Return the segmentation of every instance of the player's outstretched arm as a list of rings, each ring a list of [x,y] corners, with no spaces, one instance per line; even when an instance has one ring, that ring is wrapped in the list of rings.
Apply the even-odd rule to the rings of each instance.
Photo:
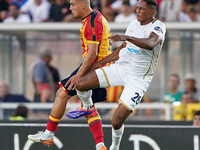
[[[123,42],[121,46],[120,46],[112,53],[110,55],[99,61],[100,64],[103,65],[107,63],[113,62],[119,59],[119,52],[122,48],[126,47],[126,42]]]
[[[139,47],[151,50],[159,43],[162,41],[162,38],[158,35],[156,33],[152,32],[149,37],[150,38],[136,38],[131,36],[125,35],[117,35],[111,36],[111,38],[110,39],[115,42],[120,41],[128,41],[134,44]]]
[[[158,34],[157,34],[153,32],[152,32],[149,37],[150,38],[137,38],[129,36],[127,40],[128,41],[136,45],[136,46],[150,50],[154,50],[153,49],[156,45],[162,41],[161,35],[160,37]]]

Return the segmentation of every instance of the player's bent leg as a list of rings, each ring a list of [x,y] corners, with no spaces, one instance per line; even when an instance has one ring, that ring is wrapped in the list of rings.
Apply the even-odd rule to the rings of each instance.
[[[121,140],[124,130],[124,127],[123,123],[124,123],[126,119],[131,113],[123,104],[119,104],[119,105],[115,112],[113,116],[112,123],[112,143],[110,147],[110,150],[119,150],[119,147]]]
[[[68,99],[72,96],[70,96],[63,91],[65,90],[59,89],[56,94],[55,102],[54,102],[52,110],[48,120],[45,132],[41,131],[40,131],[36,134],[31,135],[33,134],[28,135],[28,139],[34,142],[42,143],[46,145],[52,145],[54,142],[53,138],[54,134],[57,129],[57,127],[65,111],[66,106]]]
[[[77,93],[78,97],[82,100],[83,104],[83,107],[77,110],[69,112],[67,115],[67,117],[73,119],[77,119],[83,116],[92,116],[96,115],[97,111],[93,104],[91,97],[92,93],[91,89],[94,89],[99,87],[99,81],[95,71],[93,71],[91,72],[82,78],[76,83],[76,88],[75,86]]]
[[[67,102],[71,97],[71,96],[65,93],[63,89],[60,88],[57,92],[56,95],[55,101],[52,108],[51,113],[52,115],[58,118],[62,118],[62,117],[64,113],[66,108]]]
[[[116,130],[120,129],[127,118],[131,113],[131,111],[130,111],[121,103],[120,103],[113,116],[112,121],[112,127]]]
[[[79,91],[87,91],[93,89],[99,88],[99,81],[97,75],[95,71],[93,71],[91,72],[79,80],[77,81],[76,86],[75,88]]]
[[[84,104],[84,106],[77,110],[69,112],[68,114],[67,112],[67,117],[73,119],[77,119],[83,116],[95,116],[97,113],[97,111],[94,105],[93,104],[91,97],[92,93],[92,90],[88,90],[90,91],[80,92],[82,91],[77,91],[77,94]]]

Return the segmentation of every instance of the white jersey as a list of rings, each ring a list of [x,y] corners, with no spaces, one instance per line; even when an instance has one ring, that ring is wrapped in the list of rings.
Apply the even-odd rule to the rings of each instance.
[[[152,32],[156,33],[158,35],[162,38],[162,42],[157,44],[154,48],[153,50],[150,50],[138,47],[130,42],[126,41],[127,43],[126,47],[120,50],[118,62],[117,60],[116,63],[124,64],[124,67],[127,71],[136,76],[143,76],[143,78],[146,76],[151,76],[154,74],[154,70],[156,66],[161,50],[161,48],[164,42],[166,29],[164,24],[158,20],[153,20],[153,21],[146,25],[140,25],[140,22],[136,20],[133,20],[129,25],[126,31],[125,35],[132,36],[138,38],[148,38]]]

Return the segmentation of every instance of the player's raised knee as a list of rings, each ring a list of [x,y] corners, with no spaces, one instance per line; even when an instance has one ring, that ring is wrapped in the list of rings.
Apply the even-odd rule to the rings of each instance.
[[[76,84],[75,88],[79,91],[84,91],[84,89],[85,91],[84,86],[81,80],[80,80],[76,82]]]
[[[56,93],[56,98],[62,98],[68,96],[64,91],[62,88],[59,88]]]

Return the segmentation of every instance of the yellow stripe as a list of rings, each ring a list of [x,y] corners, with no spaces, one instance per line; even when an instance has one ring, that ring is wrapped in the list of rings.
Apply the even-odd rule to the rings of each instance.
[[[132,111],[120,98],[119,100],[128,110],[132,112]]]
[[[86,41],[89,43],[95,43],[99,44],[101,42],[95,41]]]
[[[102,67],[101,70],[102,70],[104,75],[106,79],[106,81],[108,85],[108,87],[110,87],[110,83],[109,82],[106,74],[104,70],[103,69]]]
[[[161,48],[161,42],[160,45],[157,57],[158,59],[159,55]]]
[[[119,86],[117,89],[117,98],[119,98],[123,90],[123,86]]]
[[[65,86],[61,86],[61,88],[65,91],[67,90],[63,87]],[[61,84],[62,85],[60,81],[59,84]]]
[[[119,139],[120,137],[111,136],[115,139]]]
[[[63,87],[62,88],[65,92],[66,89]]]
[[[150,65],[147,71],[143,77],[144,80],[145,78],[145,77],[148,73],[151,67],[153,59],[154,53],[154,48],[153,50],[152,58],[150,64]]]
[[[124,124],[123,124],[120,129],[116,130],[112,130],[116,133],[122,132],[121,131],[124,127],[123,128]],[[113,135],[113,137],[114,137],[114,136]]]
[[[93,117],[88,120],[88,124],[89,124],[94,121],[97,120],[101,120],[101,118],[99,117]]]
[[[58,122],[62,119],[59,119],[53,118],[50,114],[49,119],[55,122]]]
[[[113,102],[113,97],[114,91],[114,87],[109,87],[108,93],[107,97],[109,102]]]
[[[156,55],[156,59],[155,62],[159,62],[158,61],[159,54],[161,50],[161,42],[160,45],[158,52],[158,55]],[[155,64],[153,70],[154,72],[155,69]],[[155,74],[153,73],[151,76],[153,76]]]
[[[158,19],[156,18],[152,21],[151,22],[153,23]]]

